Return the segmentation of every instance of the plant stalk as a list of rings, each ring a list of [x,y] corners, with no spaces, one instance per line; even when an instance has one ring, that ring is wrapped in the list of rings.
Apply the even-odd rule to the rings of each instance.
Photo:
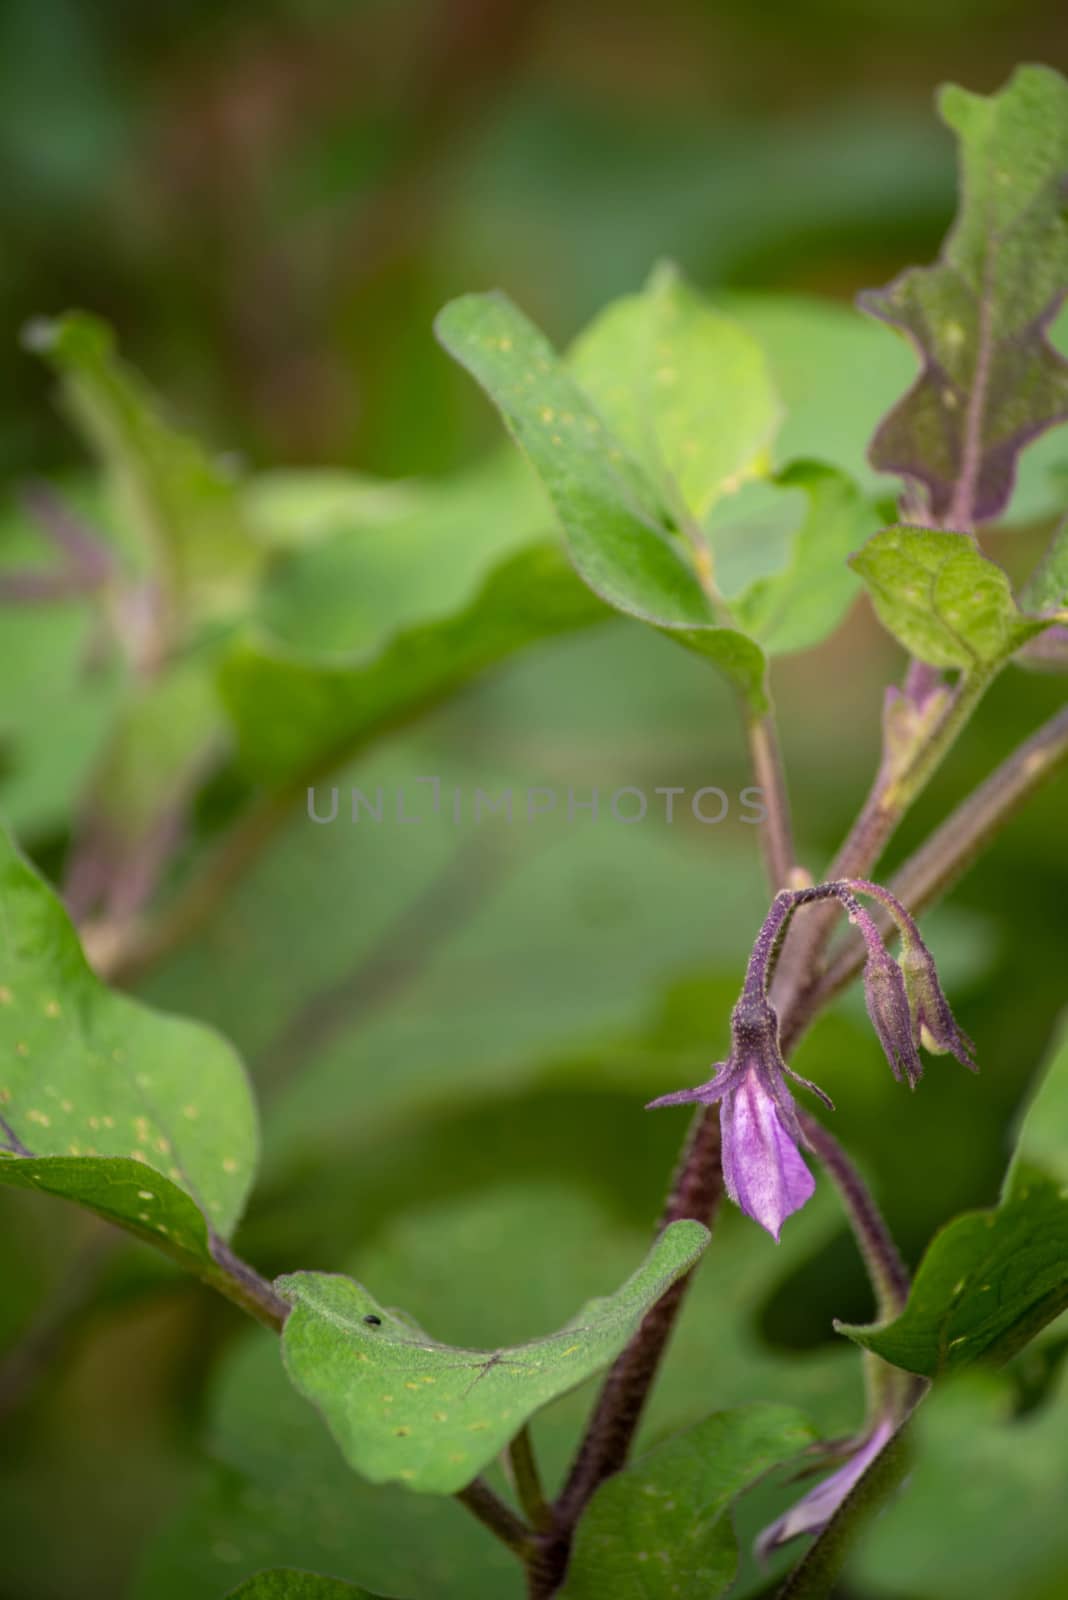
[[[789,799],[776,724],[770,713],[760,716],[746,715],[746,727],[752,770],[756,785],[761,791],[767,816],[760,826],[760,839],[767,879],[773,892],[790,885],[796,865]]]
[[[888,887],[914,917],[937,901],[959,878],[1026,801],[1068,760],[1068,707],[1046,722],[998,767],[982,785],[966,798],[903,865]],[[781,1034],[784,1052],[792,1049],[821,1009],[837,996],[862,969],[866,953],[860,940],[853,937],[816,981],[799,994],[795,1003],[783,1012]]]
[[[871,874],[903,816],[926,786],[970,718],[994,675],[989,670],[973,672],[960,680],[935,727],[903,762],[899,754],[892,762],[884,740],[884,754],[876,780],[848,836],[825,874],[825,880],[860,878]],[[771,996],[782,1018],[787,1018],[819,980],[820,962],[841,908],[832,901],[796,919],[785,947]]]

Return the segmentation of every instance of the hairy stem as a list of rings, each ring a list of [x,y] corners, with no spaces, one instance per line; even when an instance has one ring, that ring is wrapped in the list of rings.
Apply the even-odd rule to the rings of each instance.
[[[553,1530],[542,1540],[543,1588],[536,1593],[551,1596],[563,1579],[575,1525],[599,1484],[624,1465],[654,1379],[694,1272],[677,1281],[646,1315],[638,1331],[609,1372],[555,1510]],[[715,1109],[704,1109],[694,1118],[661,1219],[660,1230],[672,1222],[689,1217],[711,1226],[722,1194],[719,1116]]]
[[[914,917],[939,899],[957,880],[1016,812],[1068,758],[1068,708],[1047,721],[999,766],[982,785],[966,798],[903,865],[888,886]],[[781,1034],[784,1051],[791,1049],[822,1008],[846,987],[864,966],[865,952],[861,941],[853,937],[815,982],[799,994],[796,1002],[783,1014]]]
[[[497,1538],[525,1561],[532,1555],[531,1531],[482,1478],[476,1478],[454,1497]]]
[[[819,1121],[807,1112],[799,1109],[799,1119],[806,1143],[813,1151],[838,1189],[875,1293],[879,1320],[886,1320],[900,1313],[907,1301],[910,1283],[909,1276],[887,1227],[870,1192],[840,1144]]]
[[[233,1303],[266,1326],[280,1333],[291,1308],[276,1292],[271,1284],[239,1257],[219,1237],[213,1237],[211,1244],[212,1255],[218,1271],[205,1275],[205,1280]]]
[[[752,770],[766,810],[766,818],[760,826],[760,839],[767,877],[772,891],[789,886],[796,864],[789,800],[775,720],[770,714],[759,716],[747,715],[746,726]]]
[[[544,1492],[529,1426],[525,1425],[508,1446],[509,1461],[516,1493],[525,1516],[534,1528],[544,1531],[551,1527],[553,1514]]]
[[[902,817],[929,782],[971,716],[991,681],[991,673],[978,671],[960,679],[940,719],[907,759],[891,761],[887,750],[867,800],[825,876],[827,880],[864,877],[873,870]],[[832,901],[797,918],[788,939],[773,991],[773,1000],[785,1020],[819,980],[820,963],[840,908]]]

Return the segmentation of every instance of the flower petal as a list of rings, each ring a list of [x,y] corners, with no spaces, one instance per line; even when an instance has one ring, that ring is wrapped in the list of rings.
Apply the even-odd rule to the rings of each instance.
[[[822,1530],[896,1431],[894,1422],[888,1418],[881,1421],[851,1457],[833,1473],[821,1482],[758,1536],[754,1550],[762,1562],[774,1551],[794,1538]]]
[[[774,1098],[764,1087],[756,1070],[751,1070],[725,1097],[721,1109],[724,1184],[732,1200],[778,1241],[783,1221],[811,1198],[815,1188],[814,1181],[781,1117]]]

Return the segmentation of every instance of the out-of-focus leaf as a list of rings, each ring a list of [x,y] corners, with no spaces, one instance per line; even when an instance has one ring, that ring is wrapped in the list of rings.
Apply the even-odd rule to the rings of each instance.
[[[636,1273],[613,1295],[589,1302],[560,1332],[520,1345],[487,1352],[435,1343],[401,1315],[386,1309],[351,1278],[300,1272],[277,1280],[278,1291],[293,1304],[282,1335],[286,1368],[292,1381],[321,1411],[351,1467],[372,1482],[400,1482],[421,1492],[447,1494],[461,1489],[504,1447],[532,1414],[609,1364],[625,1345],[649,1309],[698,1259],[710,1236],[700,1224],[689,1222],[670,1225]]]
[[[738,1570],[738,1546],[730,1516],[731,1503],[739,1494],[774,1467],[797,1456],[815,1437],[803,1415],[785,1407],[763,1406],[714,1414],[692,1429],[665,1442],[601,1485],[579,1524],[563,1593],[567,1600],[670,1600],[681,1594],[700,1592],[703,1600],[713,1600],[729,1592]]]
[[[1018,609],[1006,572],[980,552],[971,540],[957,533],[894,526],[876,534],[852,560],[852,566],[866,583],[881,622],[905,647],[922,660],[936,667],[983,670],[995,667],[1048,624],[1026,616]]]
[[[565,532],[573,561],[590,588],[614,608],[660,628],[684,644],[715,661],[758,712],[767,709],[764,656],[757,645],[716,616],[683,543],[663,518],[662,497],[642,464],[629,454],[544,337],[503,295],[471,295],[451,303],[440,314],[435,328],[443,345],[485,389],[543,480]]]
[[[1021,606],[1026,612],[1034,614],[1060,613],[1063,621],[1068,605],[1068,518],[1058,526],[1045,557],[1021,592]]]
[[[293,1569],[276,1569],[259,1573],[230,1592],[227,1600],[382,1600],[366,1590],[339,1580]]]
[[[115,720],[80,806],[79,825],[67,882],[69,901],[80,923],[97,908],[120,916],[136,909],[148,897],[197,787],[225,747],[228,731],[208,663],[199,653],[175,662],[157,676],[131,686],[125,701],[117,707]]]
[[[998,1208],[959,1216],[936,1236],[919,1267],[904,1313],[889,1324],[872,1328],[841,1327],[841,1331],[897,1366],[934,1379],[982,1359],[989,1362],[1008,1360],[1068,1305],[1068,1040],[1056,1053],[1024,1123]]]
[[[88,613],[84,598],[74,598],[58,603],[25,607],[7,603],[0,608],[0,806],[7,821],[26,839],[66,827],[122,693],[121,676],[112,662],[92,661],[99,638],[99,622]],[[46,549],[39,530],[34,528],[22,508],[5,506],[0,518],[0,580],[6,571],[39,567]],[[94,520],[98,510],[92,486],[77,479],[63,485],[64,499]]]
[[[570,355],[570,365],[582,389],[625,448],[642,467],[669,512],[682,509],[702,524],[715,502],[763,468],[782,411],[760,344],[740,326],[711,308],[669,268],[659,268],[643,292],[611,303],[580,337]]]
[[[1014,1145],[1014,1151],[1009,1173],[1010,1180],[1016,1163],[1035,1165],[1068,1187],[1068,1030],[1062,1029],[1051,1053],[1049,1064],[1041,1070],[1035,1091],[1024,1111]]]
[[[737,613],[736,601],[753,585],[776,574],[789,563],[797,534],[804,523],[808,507],[805,494],[797,487],[784,485],[780,480],[764,477],[749,479],[714,504],[704,523],[704,534],[711,552],[718,592]]]
[[[863,296],[863,307],[908,334],[923,361],[923,371],[907,395],[881,425],[872,444],[874,465],[901,473],[926,487],[933,517],[964,529],[998,515],[1011,497],[1019,452],[1031,439],[1068,415],[1068,364],[1047,341],[1047,331],[1068,290],[1068,222],[1063,199],[1068,172],[1068,82],[1044,67],[1021,67],[998,94],[984,98],[951,85],[942,91],[939,110],[961,143],[961,205],[937,265],[907,271],[886,289]]]
[[[403,628],[446,619],[464,607],[503,561],[546,539],[553,529],[553,514],[535,474],[515,450],[503,449],[467,471],[444,478],[372,486],[361,481],[347,496],[333,474],[301,473],[296,482],[253,479],[247,489],[263,516],[296,525],[302,513],[311,520],[305,542],[275,561],[252,618],[277,644],[317,662],[367,655]]]
[[[2,894],[0,973],[0,1183],[66,1196],[133,1232],[207,1277],[213,1270],[212,1240],[228,1236],[239,1217],[252,1176],[257,1144],[254,1109],[241,1064],[225,1041],[199,1025],[164,1016],[108,990],[90,972],[62,906],[5,838],[0,841],[0,887]]]
[[[206,618],[232,615],[248,603],[264,557],[246,522],[234,477],[190,435],[172,426],[145,382],[117,355],[113,335],[104,323],[83,313],[71,313],[52,321],[36,321],[27,331],[27,342],[61,374],[66,404],[109,476],[134,569],[162,584],[178,629]]]
[[[867,494],[893,494],[894,478],[875,470],[868,459],[868,446],[879,419],[889,411],[908,385],[916,366],[904,339],[887,339],[883,330],[855,308],[836,300],[777,292],[733,291],[715,294],[715,304],[750,331],[766,349],[776,386],[785,405],[785,417],[773,445],[773,465],[780,469],[797,459],[817,459],[843,470]],[[1062,513],[1068,467],[1068,437],[1054,428],[1019,455],[1015,492],[1001,519],[1019,525]],[[1063,354],[1068,353],[1068,310],[1063,309],[1051,328],[1051,343]]]
[[[380,639],[364,655],[323,661],[250,637],[234,642],[220,668],[220,693],[235,726],[241,755],[260,779],[279,783],[343,760],[372,739],[410,719],[510,655],[539,640],[607,620],[610,613],[579,583],[557,545],[539,542],[509,557],[493,570],[475,594],[446,618],[404,626]]]
[[[1064,1375],[1047,1406],[1014,1420],[1014,1392],[1001,1374],[974,1372],[950,1380],[926,1399],[909,1428],[913,1444],[908,1480],[850,1557],[847,1575],[851,1586],[876,1600],[893,1600],[904,1594],[938,1596],[938,1600],[972,1600],[979,1594],[997,1595],[999,1600],[1056,1600],[1063,1590],[1068,1551],[1068,1528],[1063,1513],[1063,1494],[1068,1455],[1068,1388]]]
[[[331,468],[273,468],[253,475],[240,486],[243,510],[260,543],[284,555],[309,550],[347,530],[374,530],[406,519],[420,510],[425,496],[420,484],[385,480]]]
[[[147,1543],[130,1600],[216,1600],[239,1580],[271,1568],[292,1567],[324,1573],[403,1600],[520,1600],[525,1587],[518,1561],[451,1499],[368,1485],[354,1475],[314,1411],[286,1380],[275,1335],[251,1329],[222,1367],[212,1400],[207,1462],[186,1503]]]
[[[756,579],[732,605],[743,628],[757,640],[769,656],[807,649],[829,636],[841,622],[859,587],[847,560],[878,527],[876,513],[851,480],[842,473],[818,462],[795,462],[775,480],[782,491],[804,492],[808,502],[806,513],[792,541],[788,559],[779,571]]]

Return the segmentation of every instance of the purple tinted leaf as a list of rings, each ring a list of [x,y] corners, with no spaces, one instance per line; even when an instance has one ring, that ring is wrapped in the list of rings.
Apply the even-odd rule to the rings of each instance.
[[[907,271],[885,288],[861,295],[862,308],[903,331],[916,346],[923,368],[913,387],[880,425],[869,452],[874,467],[899,473],[925,487],[932,516],[951,528],[964,529],[997,516],[1010,501],[1020,449],[1051,425],[1068,418],[1068,364],[1050,345],[1045,335],[1068,290],[1068,82],[1051,69],[1024,66],[999,93],[987,99],[950,85],[941,92],[939,112],[960,139],[961,199],[958,215],[936,264]]]

